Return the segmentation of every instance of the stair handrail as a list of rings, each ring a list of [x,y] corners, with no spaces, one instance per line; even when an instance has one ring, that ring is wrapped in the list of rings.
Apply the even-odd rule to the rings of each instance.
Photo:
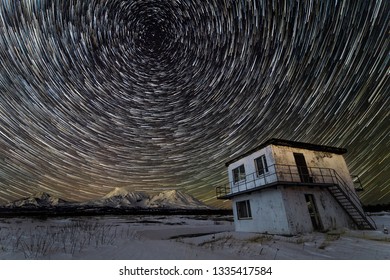
[[[341,187],[341,189],[347,196],[351,201],[354,207],[359,213],[369,224],[375,228],[376,228],[376,224],[374,220],[371,217],[367,216],[363,209],[362,209],[359,198],[356,193],[351,190],[347,185],[341,176],[333,169],[334,174],[337,182],[337,185]]]

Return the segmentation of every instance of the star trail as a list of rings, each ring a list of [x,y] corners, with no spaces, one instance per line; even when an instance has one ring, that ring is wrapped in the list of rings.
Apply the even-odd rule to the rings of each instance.
[[[357,1],[167,0],[1,0],[0,7],[0,202],[4,203],[41,191],[72,200],[85,200],[101,196],[117,187],[127,187],[134,190],[181,189],[208,203],[216,205],[214,188],[227,182],[225,162],[273,137],[347,148],[346,160],[352,173],[360,176],[365,190],[360,194],[364,204],[390,203],[389,36],[390,1]]]

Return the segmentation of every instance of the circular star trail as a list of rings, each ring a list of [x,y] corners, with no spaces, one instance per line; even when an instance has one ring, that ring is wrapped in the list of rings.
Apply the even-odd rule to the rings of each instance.
[[[366,189],[362,196],[364,203],[390,203],[389,108],[389,1],[315,1],[143,0],[3,0],[0,4],[0,195],[3,203],[39,191],[45,191],[63,198],[83,200],[103,195],[115,187],[126,187],[138,190],[169,188],[183,189],[208,203],[215,204],[214,187],[227,181],[225,162],[273,137],[348,148],[347,161],[352,172],[359,175]]]

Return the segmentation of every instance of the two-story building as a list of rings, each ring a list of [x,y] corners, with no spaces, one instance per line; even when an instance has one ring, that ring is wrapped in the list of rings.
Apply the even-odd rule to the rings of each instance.
[[[359,199],[355,191],[355,185],[343,156],[347,151],[342,148],[332,147],[278,139],[271,139],[258,147],[227,162],[229,181],[228,185],[216,188],[218,199],[232,199],[235,225],[237,231],[292,235],[305,232],[322,231],[344,227],[366,229],[375,229],[375,223],[364,213]]]

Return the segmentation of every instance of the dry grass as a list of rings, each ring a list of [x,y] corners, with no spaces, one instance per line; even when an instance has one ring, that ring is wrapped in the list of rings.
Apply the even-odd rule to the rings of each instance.
[[[16,228],[0,227],[0,250],[4,252],[8,252],[22,253],[25,259],[33,259],[44,258],[50,254],[59,252],[72,255],[82,252],[86,248],[92,246],[96,248],[107,245],[114,245],[116,239],[131,234],[123,230],[118,232],[117,227],[112,225],[105,225],[97,222],[79,221],[74,221],[67,224],[55,226],[44,226],[38,225],[27,230],[20,227]]]

